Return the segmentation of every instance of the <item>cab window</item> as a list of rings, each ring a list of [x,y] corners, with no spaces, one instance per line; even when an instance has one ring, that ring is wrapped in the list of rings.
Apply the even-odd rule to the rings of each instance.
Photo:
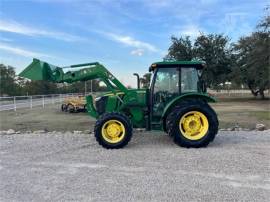
[[[181,93],[192,92],[197,92],[198,90],[198,73],[196,69],[194,68],[181,68]]]

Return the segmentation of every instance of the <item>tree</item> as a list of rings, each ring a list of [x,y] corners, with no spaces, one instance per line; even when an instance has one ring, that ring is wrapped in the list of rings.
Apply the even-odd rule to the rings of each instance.
[[[265,16],[265,18],[261,20],[261,22],[257,25],[257,29],[258,29],[263,32],[269,32],[270,28],[270,15],[266,15],[268,16]],[[266,10],[270,9],[270,7],[267,7]]]
[[[141,79],[140,77],[140,83],[142,84],[142,88],[148,88],[150,86],[151,74],[152,73],[146,73],[146,75],[145,73]]]
[[[10,66],[6,66],[2,64],[0,64],[0,94],[3,95],[8,95],[13,96],[20,95],[24,95],[29,94],[27,95],[44,94],[49,94],[58,93],[58,89],[56,84],[46,81],[26,81],[26,80],[16,76],[14,68]]]
[[[99,83],[100,81],[96,79],[95,80],[83,81],[79,81],[74,83],[68,84],[63,87],[59,90],[64,91],[67,93],[79,93],[90,92],[92,90],[94,92],[96,92],[100,90],[104,90],[104,87],[100,87]]]
[[[172,43],[168,50],[168,55],[164,58],[167,60],[187,60],[189,61],[193,59],[194,57],[193,52],[193,48],[192,43],[189,36],[185,37],[180,37],[179,39],[172,35],[171,40]]]
[[[208,87],[217,88],[220,83],[225,83],[225,81],[230,80],[229,76],[231,72],[233,60],[232,53],[229,43],[229,38],[220,34],[210,34],[208,35],[202,35],[198,37],[195,41],[194,46],[194,54],[196,58],[204,62],[205,62],[206,66],[203,72],[203,77]]]
[[[19,94],[20,90],[20,86],[16,83],[16,80],[14,68],[10,66],[6,66],[2,64],[0,64],[0,94],[1,96],[6,95],[10,95],[10,96]]]
[[[270,87],[270,45],[270,32],[269,28],[270,22],[270,17],[266,16],[262,22],[258,24],[256,32],[254,32],[249,36],[244,37],[240,38],[237,44],[235,44],[235,49],[237,57],[237,67],[235,71],[240,72],[239,76],[242,81],[248,86],[254,96],[260,95],[263,100],[264,98],[264,91]]]
[[[24,94],[31,95],[37,95],[50,94],[54,94],[59,93],[57,86],[57,84],[49,82],[50,81],[27,81],[24,86],[23,89]]]
[[[203,61],[206,65],[206,67],[203,72],[203,77],[208,87],[217,87],[219,83],[223,83],[227,80],[230,79],[229,74],[230,74],[233,62],[232,51],[229,45],[229,38],[219,34],[212,34],[206,35],[202,34],[196,38],[193,44],[189,37],[182,38],[181,36],[178,40],[175,36],[171,38],[172,42],[171,46],[169,47],[168,54],[165,58],[165,60],[199,60]]]

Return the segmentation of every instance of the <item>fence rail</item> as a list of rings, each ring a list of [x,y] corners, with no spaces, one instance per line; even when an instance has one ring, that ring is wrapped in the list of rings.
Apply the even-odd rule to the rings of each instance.
[[[41,107],[45,108],[45,106],[50,104],[61,103],[65,98],[84,95],[85,94],[79,93],[72,93],[68,94],[57,94],[43,95],[23,96],[1,97],[0,98],[0,111],[14,110],[15,111],[18,109],[27,108],[31,109],[34,107]],[[212,94],[217,97],[236,97],[247,96],[251,95],[251,94],[250,90],[219,90],[219,91],[208,89],[208,92]],[[270,97],[270,90],[266,90],[265,92],[265,96]]]
[[[37,106],[45,108],[46,105],[58,103],[63,102],[64,99],[69,97],[80,96],[84,94],[76,93],[72,93],[70,94],[57,94],[43,95],[23,96],[2,97],[0,97],[0,111],[3,111],[12,110],[16,111],[17,109],[28,108],[32,109],[33,107],[37,107]]]
[[[251,91],[246,89],[232,89],[224,90],[220,90],[216,91],[218,90],[207,89],[207,92],[210,93],[215,96],[220,97],[224,97],[222,96],[229,97],[241,97],[252,96]],[[269,89],[264,91],[265,96],[269,97],[270,95],[270,91]]]

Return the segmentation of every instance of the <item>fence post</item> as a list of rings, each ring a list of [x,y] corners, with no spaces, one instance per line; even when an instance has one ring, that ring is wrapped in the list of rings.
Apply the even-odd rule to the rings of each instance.
[[[44,94],[42,97],[42,105],[44,109],[45,105]]]
[[[30,108],[31,110],[33,106],[32,103],[32,96],[30,96]]]
[[[16,96],[14,96],[14,111],[16,111]]]

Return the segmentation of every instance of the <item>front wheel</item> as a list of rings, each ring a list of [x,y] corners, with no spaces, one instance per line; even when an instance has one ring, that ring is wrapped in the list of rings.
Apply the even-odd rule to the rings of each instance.
[[[127,145],[130,140],[132,136],[132,125],[128,117],[122,114],[114,112],[110,113],[107,113],[100,117],[97,121],[95,125],[95,137],[98,143],[105,148],[110,149],[118,149],[123,147]]]
[[[183,147],[195,147],[193,148],[205,147],[212,141],[213,141],[218,131],[218,121],[216,113],[214,111],[208,104],[198,100],[187,100],[182,103],[174,109],[168,117],[167,126],[169,135],[173,137],[175,142],[179,145]]]
[[[66,104],[62,104],[61,107],[61,111],[64,111],[62,112],[66,111],[67,107],[67,105]]]

